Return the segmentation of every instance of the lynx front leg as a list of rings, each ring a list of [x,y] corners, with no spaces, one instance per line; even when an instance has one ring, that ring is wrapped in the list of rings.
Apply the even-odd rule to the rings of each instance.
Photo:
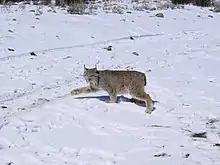
[[[99,89],[93,88],[90,86],[87,86],[83,87],[74,89],[71,91],[71,95],[77,95],[83,93],[90,93],[99,91]]]
[[[116,91],[115,91],[112,89],[108,89],[107,91],[108,93],[110,98],[109,103],[116,103],[117,101],[117,95]]]
[[[109,94],[110,98],[109,104],[110,103],[116,103],[117,101],[117,95],[115,94],[111,94],[113,93]]]

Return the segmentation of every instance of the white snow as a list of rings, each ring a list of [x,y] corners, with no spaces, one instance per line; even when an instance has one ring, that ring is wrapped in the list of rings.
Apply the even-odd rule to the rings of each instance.
[[[220,143],[219,123],[220,107],[220,35],[219,31],[220,17],[219,13],[213,13],[206,8],[187,6],[183,9],[145,12],[135,12],[122,14],[102,13],[95,15],[71,15],[57,9],[56,13],[48,11],[46,7],[38,9],[42,14],[37,16],[30,9],[37,10],[35,6],[27,6],[23,9],[16,5],[7,10],[1,6],[0,17],[0,104],[0,155],[0,165],[114,165],[165,165],[205,165],[220,164],[219,146],[213,146]],[[156,109],[150,116],[145,113],[145,108],[130,102],[129,95],[119,96],[121,103],[105,103],[108,98],[107,92],[102,92],[77,96],[82,98],[78,100],[69,94],[72,89],[86,85],[82,76],[84,63],[88,67],[94,67],[97,62],[99,69],[135,69],[146,73],[148,78],[148,85],[146,89],[153,99],[160,102],[155,105]],[[191,133],[198,133],[207,131],[207,138],[191,138]],[[158,12],[162,12],[165,17],[161,19],[153,16]],[[113,49],[109,52],[104,48],[111,45]],[[33,51],[37,56],[29,55]],[[136,36],[132,41],[129,36]],[[138,55],[131,54],[136,51]],[[15,50],[10,52],[8,48]],[[164,156],[156,156],[164,153]]]

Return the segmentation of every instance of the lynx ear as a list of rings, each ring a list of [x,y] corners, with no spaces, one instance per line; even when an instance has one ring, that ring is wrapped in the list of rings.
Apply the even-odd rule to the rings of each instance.
[[[85,65],[84,63],[84,70],[88,70]]]
[[[96,70],[97,69],[97,65],[101,62],[100,61],[99,59],[95,65]]]
[[[96,63],[95,65],[95,69],[94,67],[95,72],[98,72],[97,65]]]

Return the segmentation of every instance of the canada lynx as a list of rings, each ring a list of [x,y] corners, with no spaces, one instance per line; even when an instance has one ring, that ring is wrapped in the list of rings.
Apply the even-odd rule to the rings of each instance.
[[[144,88],[145,87],[147,83],[145,74],[137,71],[117,70],[97,70],[97,67],[93,68],[87,69],[84,64],[84,72],[83,76],[89,85],[84,87],[74,89],[71,91],[71,95],[77,95],[83,93],[87,93],[96,92],[100,90],[105,90],[103,91],[109,92],[108,93],[110,97],[110,102],[116,102],[117,100],[117,94],[129,94],[134,98],[144,101],[145,101],[146,105],[146,110],[145,112],[150,114],[152,112],[153,108],[153,103],[149,94],[145,93]]]

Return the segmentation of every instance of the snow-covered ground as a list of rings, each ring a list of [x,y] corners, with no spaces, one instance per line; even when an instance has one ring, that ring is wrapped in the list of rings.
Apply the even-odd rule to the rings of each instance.
[[[126,13],[121,15],[101,13],[94,15],[85,15],[81,16],[65,14],[65,11],[56,10],[56,13],[48,11],[48,8],[39,9],[37,14],[36,6],[28,6],[21,8],[15,6],[10,9],[1,8],[0,21],[0,165],[121,165],[178,165],[205,165],[220,164],[219,144],[220,140],[220,126],[219,122],[220,114],[220,35],[219,31],[220,23],[220,15],[203,8],[188,6],[183,9],[168,10],[162,11],[164,18],[160,18],[153,16],[160,11]],[[84,63],[88,67],[93,67],[96,63],[99,69],[135,69],[146,73],[148,78],[148,85],[146,89],[155,101],[160,101],[155,105],[156,109],[150,116],[145,113],[145,108],[130,102],[130,95],[119,96],[121,103],[106,103],[108,96],[106,92],[99,92],[91,94],[81,95],[76,99],[69,94],[72,89],[86,84],[82,76]],[[207,137],[199,138],[193,138],[191,134],[205,132]],[[103,49],[112,45],[112,52]]]

